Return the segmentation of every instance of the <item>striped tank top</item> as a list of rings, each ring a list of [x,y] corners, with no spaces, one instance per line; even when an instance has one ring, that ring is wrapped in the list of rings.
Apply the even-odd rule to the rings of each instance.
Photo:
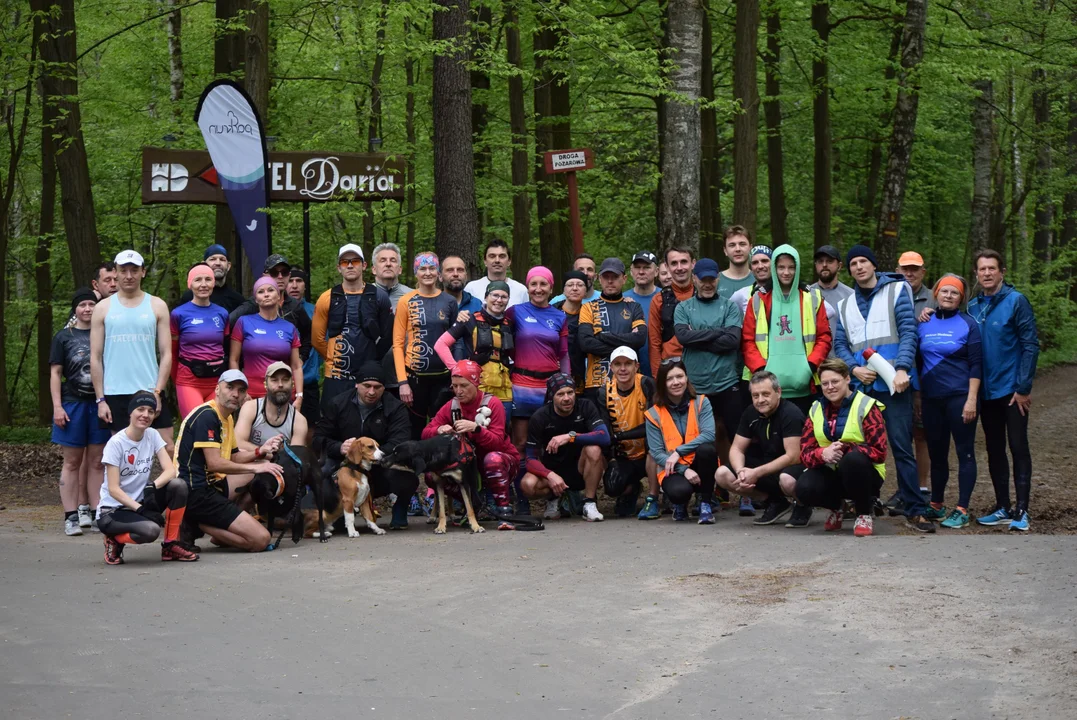
[[[157,355],[157,320],[153,310],[150,293],[143,293],[142,303],[132,308],[123,306],[118,295],[112,296],[104,323],[105,337],[103,354],[104,374],[104,391],[106,396],[133,394],[140,390],[153,390],[156,384],[159,370]]]

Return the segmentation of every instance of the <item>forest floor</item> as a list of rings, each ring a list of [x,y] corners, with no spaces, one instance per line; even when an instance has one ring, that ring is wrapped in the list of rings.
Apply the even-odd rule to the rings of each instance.
[[[1035,384],[1029,431],[1033,460],[1033,477],[1031,501],[1032,532],[1041,533],[1077,533],[1077,365],[1063,365],[1041,374]],[[59,516],[57,482],[60,472],[62,455],[58,446],[0,443],[0,507],[26,508],[31,514],[54,520]],[[987,460],[982,431],[977,431],[978,482],[972,500],[972,515],[990,512],[994,506],[994,495],[987,469]],[[948,506],[957,500],[957,466],[955,454],[951,450],[951,477],[946,498]],[[882,494],[885,499],[896,489],[896,478],[892,460],[888,460],[888,478]],[[612,514],[612,500],[599,499],[602,511]],[[973,525],[962,533],[995,531]]]

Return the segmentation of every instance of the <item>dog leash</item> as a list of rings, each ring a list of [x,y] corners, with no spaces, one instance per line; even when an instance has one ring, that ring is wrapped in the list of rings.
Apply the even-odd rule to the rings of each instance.
[[[293,506],[286,521],[284,526],[280,531],[275,542],[271,542],[266,548],[266,551],[272,551],[280,546],[284,533],[293,523],[295,519],[295,513],[299,511],[301,496],[304,485],[301,478],[297,482],[296,493]],[[303,464],[291,449],[287,443],[283,443],[282,449],[297,465],[301,469]],[[280,480],[283,488],[283,479]]]

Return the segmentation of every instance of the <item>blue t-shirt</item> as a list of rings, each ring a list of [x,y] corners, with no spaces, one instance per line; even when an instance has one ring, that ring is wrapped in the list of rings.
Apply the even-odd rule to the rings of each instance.
[[[252,397],[259,398],[265,395],[265,374],[268,367],[275,362],[280,361],[290,365],[291,349],[300,347],[300,339],[298,329],[292,323],[279,317],[271,321],[265,319],[259,314],[240,316],[231,330],[232,342],[242,343],[241,360],[243,370],[249,381],[248,394]]]
[[[979,327],[973,318],[965,312],[951,312],[939,310],[926,322],[918,325],[921,391],[924,397],[937,398],[968,394],[969,378],[982,378],[982,351]]]
[[[529,387],[546,387],[546,378],[515,372],[520,370],[549,375],[561,370],[561,359],[567,355],[568,341],[567,317],[564,312],[551,306],[539,308],[528,302],[508,307],[505,316],[514,333],[514,371],[511,376],[513,384]]]
[[[191,301],[183,304],[172,310],[170,314],[170,325],[172,337],[178,337],[178,357],[174,361],[178,363],[176,381],[181,384],[198,384],[198,380],[187,366],[179,362],[180,358],[190,361],[220,361],[226,358],[225,348],[228,314],[224,308],[215,304],[200,306]]]
[[[642,307],[644,314],[645,321],[649,322],[649,311],[652,299],[661,292],[661,288],[656,285],[654,291],[648,295],[642,295],[636,292],[634,288],[623,292],[624,297],[629,298],[639,303]],[[640,367],[640,373],[646,376],[652,376],[649,357],[649,339],[638,352]]]

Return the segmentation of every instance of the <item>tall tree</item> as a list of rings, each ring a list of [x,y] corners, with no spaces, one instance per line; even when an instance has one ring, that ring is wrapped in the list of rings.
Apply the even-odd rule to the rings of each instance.
[[[833,160],[831,127],[829,103],[830,96],[829,79],[829,37],[832,27],[829,20],[830,4],[828,0],[817,0],[812,3],[811,23],[815,36],[812,69],[814,159],[813,202],[813,237],[815,249],[830,243],[832,200],[832,168]]]
[[[528,187],[529,163],[526,112],[523,82],[524,73],[520,37],[518,0],[510,0],[505,5],[505,24],[507,61],[513,67],[508,79],[508,96],[512,152],[511,157],[511,181],[513,189],[513,233],[512,261],[519,274],[531,265],[530,256],[531,230],[530,225],[530,195]]]
[[[775,246],[788,243],[787,212],[784,184],[784,163],[782,137],[782,113],[780,100],[781,18],[780,6],[776,0],[768,0],[766,19],[767,42],[764,57],[765,85],[766,98],[763,102],[764,116],[767,133],[767,163],[771,242]]]
[[[437,0],[433,21],[434,40],[439,45],[433,63],[435,239],[436,252],[440,255],[455,254],[465,259],[471,277],[478,276],[477,258],[478,232],[471,119],[471,89],[468,68],[468,0]]]
[[[385,58],[386,31],[389,0],[381,0],[378,10],[378,16],[375,37],[375,50],[370,82],[370,104],[367,122],[366,148],[368,152],[376,152],[380,146],[382,133],[383,105],[382,77]],[[375,244],[373,202],[365,202],[363,220],[363,245],[366,256],[370,258]]]
[[[704,102],[700,112],[702,165],[701,169],[700,222],[701,228],[700,257],[718,257],[721,249],[722,220],[721,207],[721,163],[718,146],[718,134],[717,113],[714,104],[716,99],[713,54],[713,35],[709,0],[703,0],[703,13],[700,84],[700,95]]]
[[[1054,216],[1054,203],[1051,195],[1050,178],[1052,170],[1051,119],[1051,97],[1046,69],[1037,66],[1032,73],[1033,88],[1032,97],[1033,120],[1036,132],[1035,173],[1034,180],[1034,213],[1035,227],[1033,235],[1033,251],[1038,262],[1036,266],[1040,271],[1051,258],[1051,251]]]
[[[865,191],[862,207],[862,218],[865,228],[874,227],[877,218],[876,205],[882,162],[883,129],[889,125],[893,107],[889,107],[880,114],[879,127],[872,132]],[[896,67],[902,39],[902,26],[899,22],[893,29],[888,60],[884,72],[885,81],[883,96],[883,103],[890,103],[890,83],[896,76]]]
[[[995,147],[994,136],[993,110],[994,102],[992,81],[988,79],[973,81],[972,86],[978,92],[972,101],[973,155],[973,194],[971,212],[969,239],[969,247],[974,251],[988,246],[991,220],[991,199],[993,155]]]
[[[734,198],[732,222],[746,227],[753,238],[756,234],[758,195],[757,185],[758,163],[758,122],[759,102],[757,68],[757,56],[759,13],[759,0],[736,0],[735,32],[733,70],[733,98],[740,105],[734,120]]]
[[[415,62],[410,45],[410,39],[413,29],[411,17],[404,17],[404,31],[406,51],[404,64],[406,89],[405,108],[405,130],[408,154],[406,166],[407,183],[406,194],[406,215],[405,268],[411,268],[415,252],[414,244],[416,229],[415,215],[416,209],[416,184],[415,156],[417,141],[415,126]]]
[[[906,0],[906,11],[902,37],[901,70],[898,76],[898,88],[889,153],[880,210],[879,226],[876,250],[881,267],[896,267],[899,231],[918,112],[919,92],[918,67],[923,58],[927,7],[927,0]]]
[[[540,255],[542,264],[550,268],[557,277],[572,267],[572,244],[568,218],[567,195],[563,174],[546,174],[543,155],[548,150],[571,148],[571,138],[569,83],[557,57],[563,38],[563,30],[552,13],[544,12],[539,16],[539,25],[533,36],[533,47],[535,67],[534,98],[536,152],[535,175],[537,207],[540,226]]]
[[[45,67],[42,82],[44,102],[55,104],[57,120],[53,125],[65,231],[74,281],[79,284],[88,284],[101,256],[86,148],[83,137],[78,89],[76,28],[74,0],[33,0],[31,8],[43,18],[42,30],[38,38],[40,55]]]
[[[471,67],[470,76],[472,92],[471,124],[475,144],[474,153],[474,164],[477,181],[489,175],[492,168],[492,155],[489,140],[486,136],[489,112],[488,105],[491,82],[488,70],[489,61],[488,57],[492,19],[492,11],[488,0],[476,0],[472,3],[470,20],[471,34]],[[487,212],[485,208],[478,208],[478,225],[480,238],[485,234],[488,223]]]
[[[53,298],[51,274],[51,248],[55,226],[55,209],[57,174],[54,143],[52,137],[56,108],[54,104],[42,102],[41,145],[41,187],[39,232],[35,250],[35,284],[37,303],[37,351],[38,423],[46,426],[52,420],[52,402],[49,390],[51,370],[49,362],[53,329]]]
[[[242,0],[216,0],[215,6],[214,57],[214,75],[218,78],[227,77],[240,80],[246,55],[243,27],[240,10]],[[214,242],[226,248],[232,261],[230,284],[242,291],[240,280],[244,275],[242,268],[244,263],[237,261],[241,247],[237,240],[233,218],[227,205],[222,203],[215,206],[215,219]],[[262,273],[260,268],[253,268],[253,278]]]
[[[701,84],[703,13],[699,0],[667,0],[668,16],[668,44],[671,54],[670,90],[675,94],[667,100],[663,131],[665,151],[661,169],[663,180],[660,201],[662,205],[659,252],[674,246],[690,247],[697,252],[700,233],[700,164],[701,160],[699,96]]]

